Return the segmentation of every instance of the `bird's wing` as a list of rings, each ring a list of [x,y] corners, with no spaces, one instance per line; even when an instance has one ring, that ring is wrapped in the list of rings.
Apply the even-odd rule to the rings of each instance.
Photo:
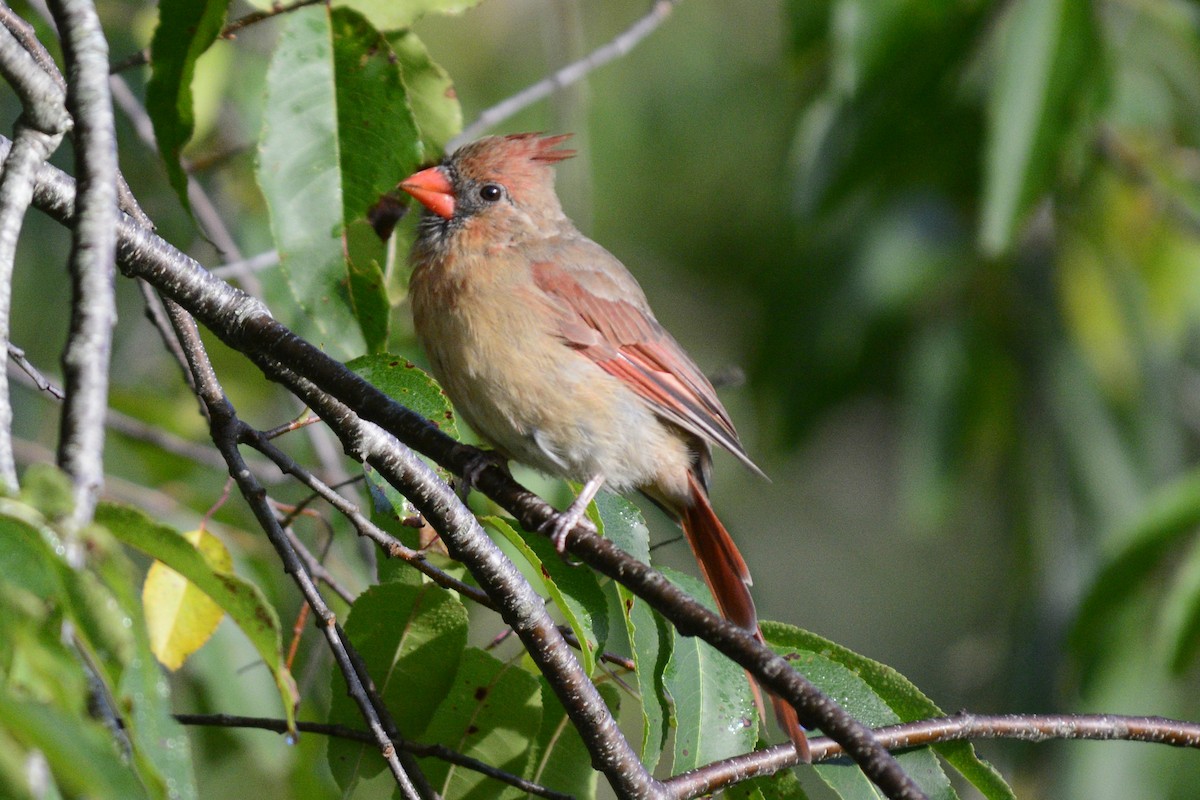
[[[533,262],[532,272],[535,285],[558,305],[562,312],[558,331],[566,343],[592,359],[601,369],[625,382],[663,418],[704,439],[726,448],[755,472],[762,473],[745,452],[732,423],[709,381],[674,339],[653,316],[641,290],[626,269],[608,252],[594,244],[580,253],[557,253],[561,257]]]

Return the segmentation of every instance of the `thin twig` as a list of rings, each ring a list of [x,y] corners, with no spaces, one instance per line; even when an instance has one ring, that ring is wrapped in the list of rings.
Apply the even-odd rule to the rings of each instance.
[[[184,349],[194,376],[199,396],[208,409],[213,440],[228,463],[229,471],[282,562],[311,609],[347,683],[348,692],[358,705],[404,800],[420,800],[424,793],[419,792],[413,780],[421,773],[409,758],[403,765],[390,739],[395,727],[394,723],[385,725],[386,708],[369,697],[369,682],[355,666],[353,651],[311,577],[303,565],[266,500],[266,492],[246,467],[238,448],[238,442],[248,426],[241,422],[221,387],[191,317],[172,301],[165,301],[166,310]]]
[[[550,789],[494,767],[486,763],[441,745],[429,745],[398,737],[392,740],[396,747],[418,756],[434,758],[475,771],[528,793],[551,800],[572,800],[571,796]],[[183,725],[231,728],[260,729],[282,734],[287,734],[286,720],[221,714],[174,714],[175,719]],[[295,727],[302,732],[312,733],[366,743],[373,743],[372,735],[368,732],[330,723],[297,722]]]
[[[105,423],[108,428],[129,438],[152,445],[168,453],[191,461],[199,465],[224,471],[228,468],[224,461],[211,446],[188,440],[109,407],[105,415]],[[21,372],[16,374],[19,382],[44,394],[54,400],[61,401],[64,396],[63,390],[43,375],[27,358],[23,350],[9,342],[7,353],[13,364],[21,368]],[[272,469],[269,473],[259,461],[253,467],[261,480],[266,483],[277,483],[282,479]]]
[[[271,250],[237,261],[224,264],[210,270],[214,275],[223,279],[235,278],[242,279],[248,274],[253,274],[276,266],[281,262],[277,251]]]
[[[76,529],[90,522],[103,482],[104,413],[106,409],[112,335],[116,320],[114,269],[118,217],[116,139],[107,79],[108,48],[94,5],[88,0],[51,0],[51,9],[60,32],[67,71],[67,107],[74,121],[75,165],[79,189],[76,200],[70,266],[73,293],[69,339],[62,358],[66,394],[57,460],[72,480],[75,504],[71,520]]]
[[[1114,715],[980,715],[961,712],[952,716],[899,724],[875,729],[873,734],[889,750],[899,750],[951,741],[1002,738],[1033,742],[1082,739],[1139,741],[1200,749],[1200,723],[1174,720],[1161,717],[1141,717]],[[780,745],[704,766],[664,781],[675,800],[682,800],[711,793],[738,781],[773,773],[796,764],[794,749],[789,745]],[[826,736],[809,740],[813,763],[829,761],[845,755],[843,748]]]
[[[204,236],[211,242],[223,259],[232,260],[234,264],[245,263],[241,252],[211,199],[199,181],[187,170],[187,194],[192,210]],[[120,75],[110,75],[109,82],[114,100],[131,122],[140,141],[152,151],[158,150],[152,121],[146,109]],[[244,290],[261,297],[262,289],[252,270],[244,269],[235,275]]]
[[[31,386],[57,400],[61,401],[64,397],[63,390],[45,377],[28,359],[24,351],[9,341],[6,348],[8,357],[14,365],[20,368]]]
[[[626,54],[663,23],[680,0],[655,0],[649,13],[612,39],[583,58],[565,66],[554,73],[482,112],[476,120],[446,145],[447,152],[452,151],[464,143],[474,140],[488,130],[513,116],[534,103],[581,80],[592,71]]]
[[[276,16],[308,6],[326,2],[326,0],[299,0],[288,5],[277,5],[268,10],[251,12],[227,24],[220,33],[219,37],[225,39],[234,39],[239,32],[245,28]],[[150,53],[148,48],[135,52],[118,61],[113,63],[109,69],[111,73],[116,74],[136,67],[145,65],[150,62]]]
[[[622,733],[606,704],[550,618],[539,595],[485,533],[477,519],[424,461],[380,427],[359,419],[356,414],[303,377],[260,355],[251,356],[271,379],[284,383],[325,421],[356,457],[369,465],[406,496],[428,521],[439,531],[451,557],[464,564],[490,598],[507,624],[512,627],[566,710],[592,758],[593,765],[603,773],[620,798],[662,798],[660,783],[647,771]]]

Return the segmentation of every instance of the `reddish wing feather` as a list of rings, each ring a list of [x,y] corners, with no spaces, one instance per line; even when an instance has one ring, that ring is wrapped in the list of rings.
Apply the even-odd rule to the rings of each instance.
[[[533,265],[534,282],[540,289],[563,303],[570,313],[561,323],[560,332],[569,344],[592,358],[602,369],[627,383],[632,389],[649,402],[658,414],[706,440],[720,444],[757,472],[757,468],[744,452],[732,423],[707,379],[665,329],[645,311],[626,300],[606,299],[586,290],[567,270],[552,262],[538,262]]]

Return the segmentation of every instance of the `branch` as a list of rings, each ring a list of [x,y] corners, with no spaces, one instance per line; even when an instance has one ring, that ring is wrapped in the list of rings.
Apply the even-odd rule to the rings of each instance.
[[[534,103],[581,80],[594,70],[626,54],[663,23],[681,0],[655,0],[649,13],[612,39],[583,58],[563,67],[556,72],[482,112],[477,119],[446,145],[447,153],[475,139],[491,128],[508,119]]]
[[[572,800],[571,796],[550,789],[441,745],[428,745],[398,737],[392,740],[396,747],[418,756],[436,758],[477,772],[528,793],[551,800]],[[174,714],[175,719],[183,725],[259,729],[284,734],[288,733],[286,720],[221,714],[206,715],[198,714]],[[371,744],[374,740],[370,733],[336,724],[303,722],[297,722],[297,730]]]
[[[1200,724],[1163,718],[1112,715],[975,715],[964,711],[950,716],[883,727],[874,730],[874,736],[891,751],[960,740],[1005,738],[1031,742],[1058,740],[1116,740],[1148,742],[1200,749]],[[791,746],[777,746],[712,764],[672,777],[664,782],[676,800],[709,794],[734,782],[774,773],[797,763]],[[827,737],[810,739],[810,749],[813,763],[827,762],[845,755],[841,746]]]
[[[558,697],[592,757],[593,765],[604,775],[620,798],[662,798],[661,784],[651,776],[621,732],[604,701],[550,617],[541,598],[485,532],[473,514],[423,460],[379,426],[361,419],[355,412],[304,377],[255,352],[250,356],[270,379],[283,383],[315,411],[344,443],[348,453],[374,469],[406,497],[439,532],[450,556],[465,566],[518,637]]]
[[[404,800],[420,800],[424,795],[417,790],[409,773],[420,774],[413,762],[402,765],[391,740],[396,731],[389,718],[385,729],[386,708],[368,693],[369,680],[356,664],[354,654],[341,629],[268,504],[265,491],[247,467],[238,450],[238,442],[248,426],[241,422],[221,387],[201,341],[194,321],[182,308],[168,300],[166,310],[186,355],[195,381],[198,395],[207,408],[212,438],[228,464],[229,472],[281,560],[285,570],[295,581],[324,635],[346,681],[348,692],[358,706],[385,761],[388,765]]]
[[[0,72],[15,90],[22,101],[23,111],[16,124],[13,146],[5,159],[0,181],[0,342],[9,343],[11,336],[10,323],[12,280],[17,244],[25,215],[32,198],[34,178],[37,169],[57,148],[70,122],[63,91],[26,49],[26,45],[11,32],[6,21],[0,28]],[[12,436],[13,410],[7,372],[8,347],[0,349],[0,491],[16,492],[18,485]]]
[[[332,426],[336,419],[314,405],[328,399],[324,392],[355,409],[360,417],[404,438],[405,442],[457,474],[477,465],[479,452],[448,437],[420,415],[399,404],[270,317],[262,303],[226,285],[154,234],[126,221],[121,223],[118,255],[123,271],[148,281],[189,310],[229,346],[250,355],[272,380],[285,382]],[[921,791],[865,728],[745,630],[720,618],[671,585],[662,575],[595,535],[590,524],[583,520],[570,538],[572,554],[628,587],[688,635],[698,635],[759,678],[762,684],[794,704],[807,726],[819,727],[841,742],[866,775],[893,798],[923,798]],[[388,472],[410,499],[423,498],[417,506],[447,537],[462,536],[474,519],[444,485],[406,449],[379,442],[382,452],[404,462],[414,472]],[[553,507],[515,482],[506,470],[492,467],[481,470],[476,485],[514,515],[526,530],[538,530],[557,513]],[[72,217],[73,188],[69,177],[47,165],[40,170],[34,200],[38,207],[68,225]],[[582,732],[586,726],[572,715]],[[467,565],[474,572],[479,563]]]
[[[72,479],[75,505],[71,522],[78,528],[90,522],[103,482],[104,413],[107,406],[108,378],[112,333],[116,320],[114,262],[118,210],[116,142],[107,76],[108,48],[91,0],[51,0],[50,6],[61,35],[67,74],[67,105],[75,124],[75,167],[79,185],[71,255],[72,301],[69,339],[62,357],[66,395],[57,460]]]
[[[311,5],[326,2],[326,0],[299,0],[287,5],[275,4],[271,9],[252,12],[230,22],[222,30],[219,35],[222,39],[234,39],[242,29],[279,15],[293,11]],[[114,74],[139,66],[145,65],[150,62],[150,54],[148,49],[142,49],[113,64],[109,71]]]

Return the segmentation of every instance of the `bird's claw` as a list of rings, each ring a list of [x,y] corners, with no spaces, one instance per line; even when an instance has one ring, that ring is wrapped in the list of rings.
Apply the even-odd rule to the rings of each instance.
[[[573,505],[566,510],[556,514],[545,522],[541,528],[541,532],[549,537],[559,555],[565,554],[568,537],[580,520],[585,508],[577,508]]]
[[[472,453],[463,468],[461,478],[456,487],[456,492],[461,500],[465,502],[471,490],[477,483],[478,479],[483,472],[490,467],[496,467],[507,471],[507,460],[495,450],[485,450],[479,449]]]

